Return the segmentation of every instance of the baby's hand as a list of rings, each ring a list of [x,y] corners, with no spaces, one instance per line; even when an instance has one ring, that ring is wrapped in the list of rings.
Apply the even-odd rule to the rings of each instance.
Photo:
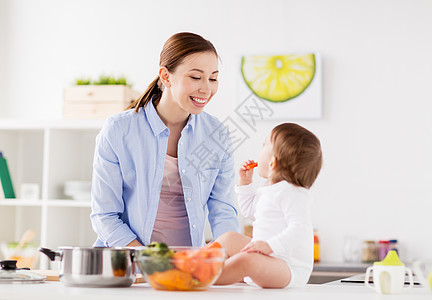
[[[267,242],[263,241],[254,241],[249,243],[239,252],[245,252],[250,253],[255,252],[260,253],[265,255],[269,255],[273,253],[273,251]]]
[[[247,185],[251,183],[252,182],[253,172],[253,168],[258,165],[253,160],[249,160],[245,162],[244,162],[239,171],[240,179],[239,185]]]

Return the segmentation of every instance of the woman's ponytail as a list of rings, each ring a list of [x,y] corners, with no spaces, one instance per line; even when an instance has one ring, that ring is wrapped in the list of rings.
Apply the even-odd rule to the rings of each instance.
[[[140,107],[146,108],[145,107],[151,100],[153,100],[155,107],[159,102],[162,94],[162,90],[159,86],[160,82],[159,80],[159,76],[157,76],[149,85],[143,94],[136,100],[129,105],[125,110],[134,109],[137,113]]]

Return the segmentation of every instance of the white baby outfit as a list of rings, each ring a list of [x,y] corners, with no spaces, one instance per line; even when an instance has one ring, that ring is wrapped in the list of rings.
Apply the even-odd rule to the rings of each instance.
[[[253,220],[253,241],[260,240],[265,241],[269,244],[273,251],[272,255],[285,261],[288,265],[291,271],[291,283],[286,287],[300,287],[305,286],[309,279],[313,268],[314,254],[313,228],[310,214],[312,198],[309,190],[301,187],[296,186],[285,181],[280,181],[278,183],[257,188],[254,183],[248,185],[235,187],[240,210],[243,216]]]

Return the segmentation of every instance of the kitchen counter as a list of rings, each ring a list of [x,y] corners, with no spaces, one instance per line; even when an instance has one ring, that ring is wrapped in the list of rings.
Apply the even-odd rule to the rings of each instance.
[[[113,299],[117,300],[122,299],[126,299],[130,300],[135,299],[156,299],[160,300],[167,299],[186,300],[203,299],[210,300],[215,299],[219,300],[223,299],[226,300],[233,299],[237,300],[244,299],[250,300],[257,299],[261,300],[266,299],[278,300],[279,299],[296,299],[312,300],[321,299],[344,300],[348,299],[352,300],[361,299],[382,299],[387,297],[379,294],[361,284],[333,284],[317,285],[309,284],[305,288],[295,289],[265,289],[249,286],[245,284],[237,284],[226,286],[216,286],[210,287],[207,291],[193,292],[180,292],[158,291],[154,290],[148,283],[135,284],[128,288],[89,288],[67,287],[60,282],[47,282],[36,284],[0,284],[0,300],[31,299],[75,299],[84,300],[89,299],[93,300],[100,299],[106,300]],[[392,295],[392,299],[404,299],[408,300],[423,299],[432,299],[432,294],[425,289],[420,287],[415,287],[398,295]]]

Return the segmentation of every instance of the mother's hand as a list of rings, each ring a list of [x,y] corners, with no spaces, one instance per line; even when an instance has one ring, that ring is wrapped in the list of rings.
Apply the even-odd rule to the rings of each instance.
[[[134,239],[133,241],[129,243],[126,247],[138,247],[143,246],[142,244],[137,241],[137,239]]]

